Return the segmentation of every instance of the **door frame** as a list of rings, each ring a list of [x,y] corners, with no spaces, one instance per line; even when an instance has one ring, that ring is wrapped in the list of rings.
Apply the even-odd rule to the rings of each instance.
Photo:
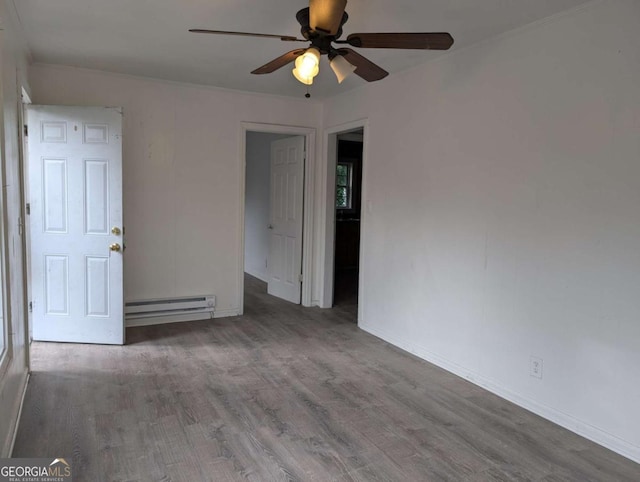
[[[369,126],[368,117],[330,127],[324,130],[324,147],[323,158],[325,162],[323,177],[324,184],[321,196],[323,203],[321,215],[320,230],[318,237],[320,258],[318,267],[320,283],[319,304],[320,308],[329,308],[333,307],[336,209],[335,210],[335,175],[337,160],[337,135],[359,130],[363,130],[362,171],[360,231],[361,232],[359,249],[360,253],[358,289],[358,324],[363,320],[363,309],[366,292],[363,283],[366,266],[364,260],[366,237],[370,206],[367,200],[367,178],[370,170],[367,162],[368,154],[367,148],[369,132]]]
[[[238,304],[238,314],[242,315],[244,311],[244,276],[245,216],[246,177],[246,152],[247,132],[255,132],[277,134],[286,134],[305,137],[304,182],[303,205],[303,229],[301,305],[307,307],[312,306],[313,254],[314,197],[315,173],[316,129],[311,127],[293,126],[274,124],[250,122],[241,122],[239,175],[240,187],[239,244],[237,276]]]
[[[30,308],[32,288],[31,279],[31,239],[29,214],[27,211],[27,205],[30,201],[30,197],[28,171],[28,141],[25,130],[27,124],[26,107],[33,103],[25,87],[20,85],[18,89],[18,116],[19,130],[18,134],[21,193],[21,211],[23,231],[22,243],[23,255],[23,277],[24,283],[23,290],[24,294],[25,332],[25,350],[26,364],[30,373],[31,369],[30,361],[31,355],[30,351],[32,339],[32,312]]]

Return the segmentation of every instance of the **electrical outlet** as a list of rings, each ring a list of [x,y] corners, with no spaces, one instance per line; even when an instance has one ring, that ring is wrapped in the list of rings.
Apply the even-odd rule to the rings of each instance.
[[[535,356],[530,356],[530,376],[542,379],[543,373],[543,359]]]

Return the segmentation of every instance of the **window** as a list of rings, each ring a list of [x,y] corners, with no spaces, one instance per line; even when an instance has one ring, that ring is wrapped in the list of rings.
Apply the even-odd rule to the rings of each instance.
[[[353,163],[341,162],[337,163],[336,178],[336,209],[352,209],[352,191],[353,169]]]

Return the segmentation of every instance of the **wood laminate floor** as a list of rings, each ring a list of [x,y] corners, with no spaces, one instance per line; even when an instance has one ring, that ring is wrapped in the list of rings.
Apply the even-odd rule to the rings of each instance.
[[[246,313],[243,317],[129,329],[125,347],[33,343],[33,373],[27,392],[13,457],[64,457],[72,458],[76,482],[123,481],[223,481],[227,480],[380,481],[483,481],[487,480],[604,481],[640,481],[640,466],[507,402],[467,382],[395,348],[359,330],[348,311],[306,309],[269,297],[262,283],[250,277],[246,283]]]

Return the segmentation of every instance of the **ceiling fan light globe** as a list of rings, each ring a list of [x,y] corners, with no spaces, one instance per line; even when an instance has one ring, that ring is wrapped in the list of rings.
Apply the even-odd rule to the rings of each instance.
[[[317,75],[317,74],[317,70],[319,66],[320,56],[320,52],[316,48],[312,47],[305,51],[305,53],[298,57],[295,62],[296,68],[300,72],[302,76],[308,77]],[[314,70],[316,73],[313,74]]]
[[[301,75],[301,74],[297,67],[292,70],[293,76],[300,82],[305,85],[312,85],[313,81],[313,76],[305,76]]]
[[[352,73],[356,70],[356,66],[355,66],[350,63],[341,55],[337,55],[337,56],[330,60],[330,66],[337,78],[339,85]]]

